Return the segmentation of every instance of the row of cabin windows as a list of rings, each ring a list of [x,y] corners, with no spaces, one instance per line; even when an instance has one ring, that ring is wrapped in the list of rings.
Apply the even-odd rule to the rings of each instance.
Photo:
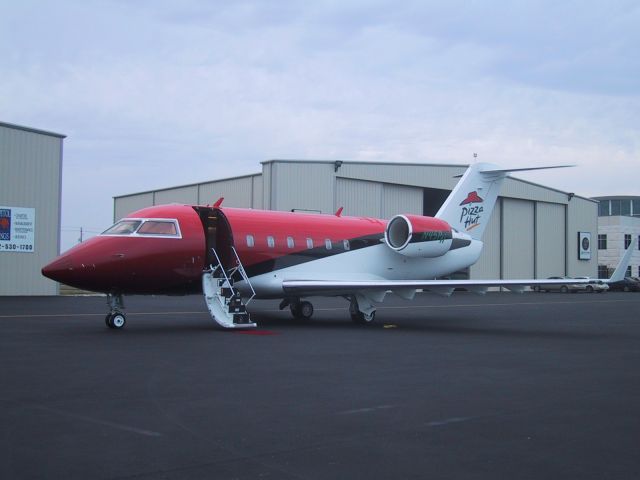
[[[607,234],[598,234],[598,250],[606,250],[608,247]],[[624,234],[624,249],[628,248],[632,241],[632,234]],[[640,236],[638,236],[637,241],[637,249],[640,250]]]
[[[343,240],[340,242],[332,242],[331,239],[324,239],[324,246],[326,250],[331,250],[334,248],[340,248],[340,243],[344,250],[350,250],[350,244],[349,240]],[[268,248],[276,248],[276,239],[272,236],[266,236],[266,243]],[[253,235],[249,234],[246,237],[246,243],[247,247],[252,248],[255,246],[255,239]],[[291,249],[295,248],[295,241],[293,237],[289,236],[286,239],[287,248]],[[314,249],[314,240],[311,238],[306,238],[306,249]]]

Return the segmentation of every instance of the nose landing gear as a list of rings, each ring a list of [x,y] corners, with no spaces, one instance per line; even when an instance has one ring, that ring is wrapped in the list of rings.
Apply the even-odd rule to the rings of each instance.
[[[107,294],[107,302],[111,311],[105,318],[105,325],[111,329],[119,330],[125,327],[126,321],[126,317],[122,310],[124,310],[124,306],[123,299],[121,294]]]

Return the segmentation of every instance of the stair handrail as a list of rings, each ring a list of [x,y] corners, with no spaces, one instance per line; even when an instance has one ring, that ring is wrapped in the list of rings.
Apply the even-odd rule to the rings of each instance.
[[[230,280],[228,276],[216,251],[213,247],[211,249],[215,256],[219,266],[229,287],[234,295],[236,294],[236,293]],[[215,271],[217,268],[216,266],[216,269],[211,269]]]
[[[238,254],[234,246],[230,246],[236,258],[237,265],[236,270],[240,272],[241,276],[248,285],[252,292],[252,294],[246,302],[247,306],[256,295],[256,293],[243,266],[241,262]]]

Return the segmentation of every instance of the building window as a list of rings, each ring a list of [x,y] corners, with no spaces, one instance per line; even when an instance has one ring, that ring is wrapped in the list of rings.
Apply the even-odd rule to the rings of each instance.
[[[313,239],[309,238],[306,239],[307,248],[309,249],[313,249],[314,247]]]
[[[637,247],[639,251],[640,249],[640,234],[638,237],[638,243]]]
[[[633,199],[632,202],[632,215],[635,216],[640,216],[640,199]]]
[[[628,266],[626,270],[626,274],[625,275],[626,277],[630,277],[632,274],[631,266]]]
[[[627,199],[623,200],[621,200],[621,215],[628,216],[632,215],[631,214],[631,200]]]
[[[609,216],[610,214],[609,208],[610,206],[610,201],[608,200],[601,200],[599,204],[599,216]]]
[[[350,245],[349,240],[343,240],[343,246],[345,251],[351,250],[350,249]]]
[[[255,243],[254,244],[254,239],[253,235],[247,235],[246,238],[246,243],[248,247],[253,248]]]
[[[327,250],[331,250],[332,248],[332,244],[330,239],[325,239],[325,246]]]
[[[605,265],[598,265],[598,278],[603,279],[605,279],[609,278],[608,267]]]
[[[275,246],[275,241],[273,236],[268,236],[267,239],[267,244],[269,248],[274,248]]]
[[[631,243],[631,234],[625,234],[624,237],[624,249],[626,250],[629,246]]]
[[[619,200],[611,200],[611,216],[619,216],[621,211],[621,201]]]
[[[606,250],[607,248],[607,235],[605,234],[598,234],[598,249],[601,250]]]
[[[289,236],[288,238],[287,236],[287,244],[288,248],[293,249],[295,245],[294,239],[293,238]]]

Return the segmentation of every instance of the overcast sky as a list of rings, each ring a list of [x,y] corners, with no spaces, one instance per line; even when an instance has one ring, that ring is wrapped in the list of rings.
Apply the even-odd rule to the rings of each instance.
[[[45,2],[0,0],[0,120],[66,134],[63,179],[63,250],[74,244],[79,226],[96,233],[111,224],[114,195],[257,172],[263,160],[277,158],[363,160],[469,164],[477,151],[479,160],[497,163],[506,167],[577,164],[575,169],[515,175],[519,177],[585,196],[640,193],[640,2],[632,1],[338,1],[97,1],[89,0]]]

